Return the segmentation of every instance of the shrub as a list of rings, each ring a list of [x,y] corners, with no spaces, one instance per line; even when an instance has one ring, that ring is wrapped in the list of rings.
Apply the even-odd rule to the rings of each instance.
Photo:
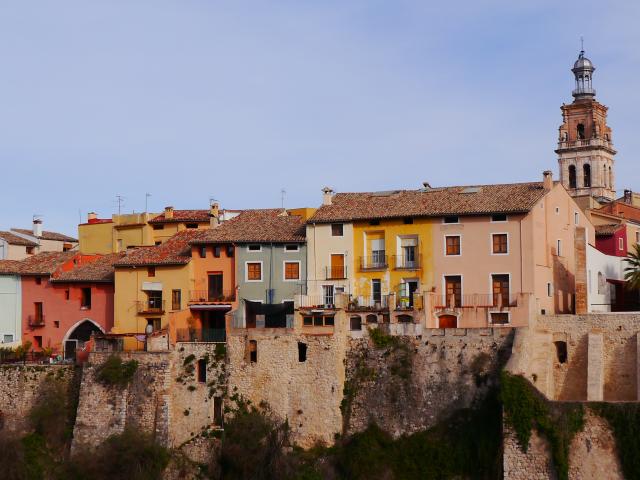
[[[386,334],[379,328],[374,328],[368,327],[369,336],[375,347],[379,349],[386,348],[394,345],[397,343],[397,339],[390,335]]]
[[[72,428],[69,423],[70,413],[69,390],[66,384],[62,380],[51,378],[45,381],[40,387],[36,401],[31,409],[29,413],[29,421],[34,432],[44,438],[49,446],[53,446],[64,447],[67,440],[71,438]]]
[[[138,362],[135,360],[131,360],[124,362],[118,355],[110,355],[102,365],[97,368],[96,375],[97,380],[104,385],[123,387],[127,385],[132,379],[138,367]]]

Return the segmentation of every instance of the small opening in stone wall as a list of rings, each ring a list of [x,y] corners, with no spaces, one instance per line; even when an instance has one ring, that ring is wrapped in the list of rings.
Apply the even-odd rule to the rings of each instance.
[[[198,382],[202,383],[206,383],[207,379],[207,363],[205,359],[199,359],[197,365],[197,372]]]
[[[361,317],[359,316],[352,316],[350,319],[350,329],[354,331],[357,331],[362,329],[362,324]]]
[[[214,425],[218,427],[222,427],[223,423],[223,418],[222,411],[223,413],[222,404],[222,397],[216,396],[214,398]]]
[[[257,362],[257,341],[255,340],[250,340],[249,343],[249,360],[252,364]]]
[[[555,341],[554,343],[556,350],[557,361],[562,364],[567,362],[568,355],[567,348],[567,343],[564,341]]]
[[[298,342],[298,358],[299,362],[305,362],[307,358],[307,344],[306,344],[302,342]]]

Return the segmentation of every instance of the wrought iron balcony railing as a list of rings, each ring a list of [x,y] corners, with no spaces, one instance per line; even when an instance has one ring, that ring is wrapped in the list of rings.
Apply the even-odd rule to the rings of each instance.
[[[145,301],[137,301],[137,312],[140,314],[163,314],[165,310],[165,301],[163,300],[152,299]]]
[[[388,256],[384,254],[380,253],[369,256],[360,257],[360,267],[361,271],[384,270],[388,268]]]
[[[347,266],[331,266],[329,267],[325,267],[325,280],[341,280],[347,278]]]
[[[235,301],[236,297],[235,289],[233,290],[212,291],[208,290],[191,290],[189,299],[190,303],[229,303]]]

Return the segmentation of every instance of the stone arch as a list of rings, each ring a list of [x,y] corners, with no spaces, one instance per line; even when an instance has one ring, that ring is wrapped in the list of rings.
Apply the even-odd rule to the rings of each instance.
[[[92,333],[98,332],[101,333],[105,333],[103,328],[96,322],[89,318],[84,318],[73,325],[68,329],[63,339],[63,344],[68,340],[79,340],[83,343],[89,340]]]

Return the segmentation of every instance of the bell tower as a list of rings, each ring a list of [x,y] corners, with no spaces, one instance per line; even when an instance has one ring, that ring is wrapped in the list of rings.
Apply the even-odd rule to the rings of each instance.
[[[571,104],[561,106],[563,122],[559,129],[559,137],[557,150],[560,173],[560,181],[572,196],[577,197],[590,196],[604,202],[616,198],[614,183],[614,157],[616,153],[613,147],[611,130],[607,124],[607,107],[599,103],[595,98],[596,93],[592,85],[592,79],[595,68],[582,49],[572,69],[575,79],[575,88],[572,93],[574,100]]]

